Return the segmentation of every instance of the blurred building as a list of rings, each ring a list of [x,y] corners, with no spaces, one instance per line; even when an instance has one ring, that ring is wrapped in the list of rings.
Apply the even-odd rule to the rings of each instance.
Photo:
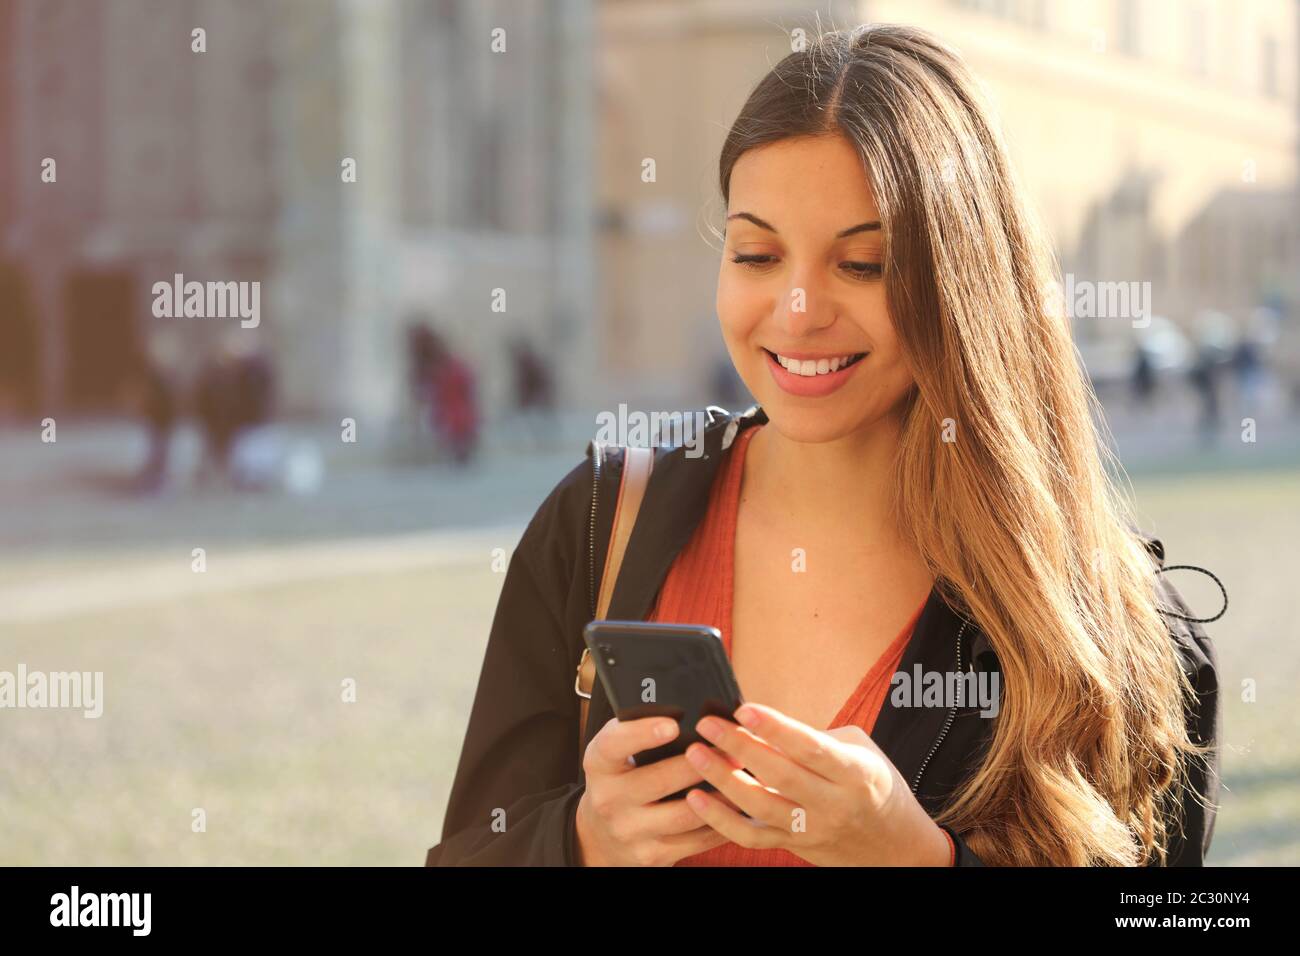
[[[478,369],[489,414],[509,400],[507,341],[523,330],[557,371],[564,402],[674,406],[711,400],[724,351],[714,310],[718,256],[710,228],[722,223],[716,161],[728,127],[761,74],[790,51],[790,30],[878,21],[915,22],[956,44],[992,92],[1016,162],[1055,239],[1064,270],[1080,281],[1150,281],[1153,311],[1186,325],[1204,308],[1243,318],[1257,303],[1279,303],[1295,322],[1300,270],[1298,163],[1300,3],[1278,0],[687,0],[0,0],[0,408],[104,408],[133,350],[151,347],[188,374],[232,322],[153,317],[151,286],[180,272],[189,281],[262,281],[262,324],[245,332],[274,356],[287,411],[387,419],[403,402],[403,325],[421,310]],[[1125,334],[1127,322],[1081,318],[1081,341]],[[57,183],[41,181],[45,159],[57,160]],[[356,183],[342,182],[341,163],[356,160]],[[194,29],[205,30],[206,52],[192,51]]]
[[[509,392],[506,342],[525,330],[544,354],[572,369],[592,366],[593,300],[591,10],[587,0],[112,0],[0,0],[0,374],[0,408],[97,410],[108,404],[133,352],[143,348],[174,356],[182,379],[238,321],[154,317],[152,285],[181,273],[187,280],[262,282],[259,327],[239,330],[275,356],[283,407],[288,412],[384,419],[394,413],[404,394],[403,327],[418,309],[477,367],[489,410]],[[45,159],[55,160],[56,181],[42,181]],[[565,385],[578,392],[592,383],[574,374]],[[355,160],[355,182],[343,181],[347,160]]]
[[[1256,304],[1283,303],[1299,321],[1300,201],[1297,197],[1300,35],[1300,5],[1294,0],[870,0],[822,3],[726,0],[612,0],[601,5],[600,75],[607,99],[600,125],[602,230],[602,314],[617,331],[618,353],[609,357],[629,374],[628,389],[695,393],[722,347],[712,310],[718,263],[705,223],[722,224],[716,162],[726,132],[758,78],[791,50],[789,32],[798,26],[813,35],[816,10],[827,27],[874,21],[911,23],[935,32],[958,48],[993,96],[1014,160],[1055,241],[1063,271],[1089,282],[1150,282],[1152,311],[1187,327],[1200,309],[1215,309],[1242,321]],[[1082,342],[1131,334],[1131,321],[1082,316],[1075,325]],[[657,182],[645,184],[639,177],[643,157],[656,158]],[[675,370],[676,381],[659,378],[661,370]]]

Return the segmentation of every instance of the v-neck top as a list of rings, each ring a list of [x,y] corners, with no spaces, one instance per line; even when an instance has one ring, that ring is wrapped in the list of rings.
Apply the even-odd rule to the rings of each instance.
[[[745,452],[751,439],[764,424],[742,430],[714,479],[706,512],[689,541],[671,565],[649,620],[657,622],[703,624],[715,627],[721,632],[727,656],[731,657],[734,585],[734,553],[739,497]],[[830,728],[855,725],[870,733],[896,671],[924,607],[923,603],[863,678],[832,720]],[[812,865],[784,849],[751,850],[730,842],[679,861],[678,866],[808,866]]]

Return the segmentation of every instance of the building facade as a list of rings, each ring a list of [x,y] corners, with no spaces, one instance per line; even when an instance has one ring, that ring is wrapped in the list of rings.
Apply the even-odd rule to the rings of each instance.
[[[107,408],[133,352],[151,350],[186,379],[230,330],[231,322],[153,317],[151,288],[158,280],[261,281],[262,323],[242,332],[275,358],[285,413],[390,420],[405,400],[404,327],[416,316],[434,325],[477,370],[489,416],[510,404],[509,342],[522,333],[551,364],[569,406],[683,407],[715,400],[717,369],[727,363],[714,309],[722,218],[716,162],[729,125],[763,71],[790,51],[791,30],[879,21],[908,21],[935,31],[959,48],[991,93],[1016,164],[1054,239],[1063,270],[1078,281],[1151,283],[1152,310],[1188,327],[1208,308],[1242,321],[1261,303],[1297,312],[1300,4],[1292,0],[840,0],[813,5],[780,0],[211,0],[0,0],[0,412]],[[1123,334],[1123,324],[1084,315],[1075,328],[1081,341]]]
[[[430,323],[480,372],[479,383],[489,414],[509,401],[509,364],[500,358],[512,337],[523,334],[543,355],[572,366],[591,366],[593,308],[592,107],[592,10],[586,0],[284,0],[274,3],[222,0],[1,0],[0,13],[0,354],[0,409],[95,411],[108,408],[132,355],[144,349],[161,357],[183,382],[237,325],[209,318],[159,318],[151,313],[155,281],[261,282],[261,321],[236,333],[274,357],[283,413],[389,419],[405,397],[405,327],[415,318]],[[560,381],[567,399],[591,384],[573,375]]]

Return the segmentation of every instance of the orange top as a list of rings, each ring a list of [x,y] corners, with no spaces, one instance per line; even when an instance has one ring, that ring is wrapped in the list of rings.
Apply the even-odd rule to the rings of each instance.
[[[734,447],[723,463],[711,489],[707,512],[685,548],[672,563],[649,620],[661,622],[705,624],[719,628],[729,658],[731,653],[734,545],[744,454],[750,440],[762,426],[751,426],[737,435]],[[896,670],[924,607],[924,602],[862,680],[831,722],[831,727],[858,725],[870,734]],[[811,866],[788,850],[753,850],[729,843],[678,861],[679,866]],[[955,859],[955,846],[946,831],[952,851],[951,866]]]

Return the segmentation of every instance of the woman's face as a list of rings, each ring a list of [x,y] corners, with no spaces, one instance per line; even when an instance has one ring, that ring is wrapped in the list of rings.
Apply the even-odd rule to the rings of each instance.
[[[737,371],[781,434],[793,440],[816,443],[834,440],[867,429],[887,416],[914,383],[889,316],[881,271],[882,243],[878,211],[861,159],[846,138],[831,136],[791,138],[746,152],[733,166],[725,238],[716,302],[724,339]]]

